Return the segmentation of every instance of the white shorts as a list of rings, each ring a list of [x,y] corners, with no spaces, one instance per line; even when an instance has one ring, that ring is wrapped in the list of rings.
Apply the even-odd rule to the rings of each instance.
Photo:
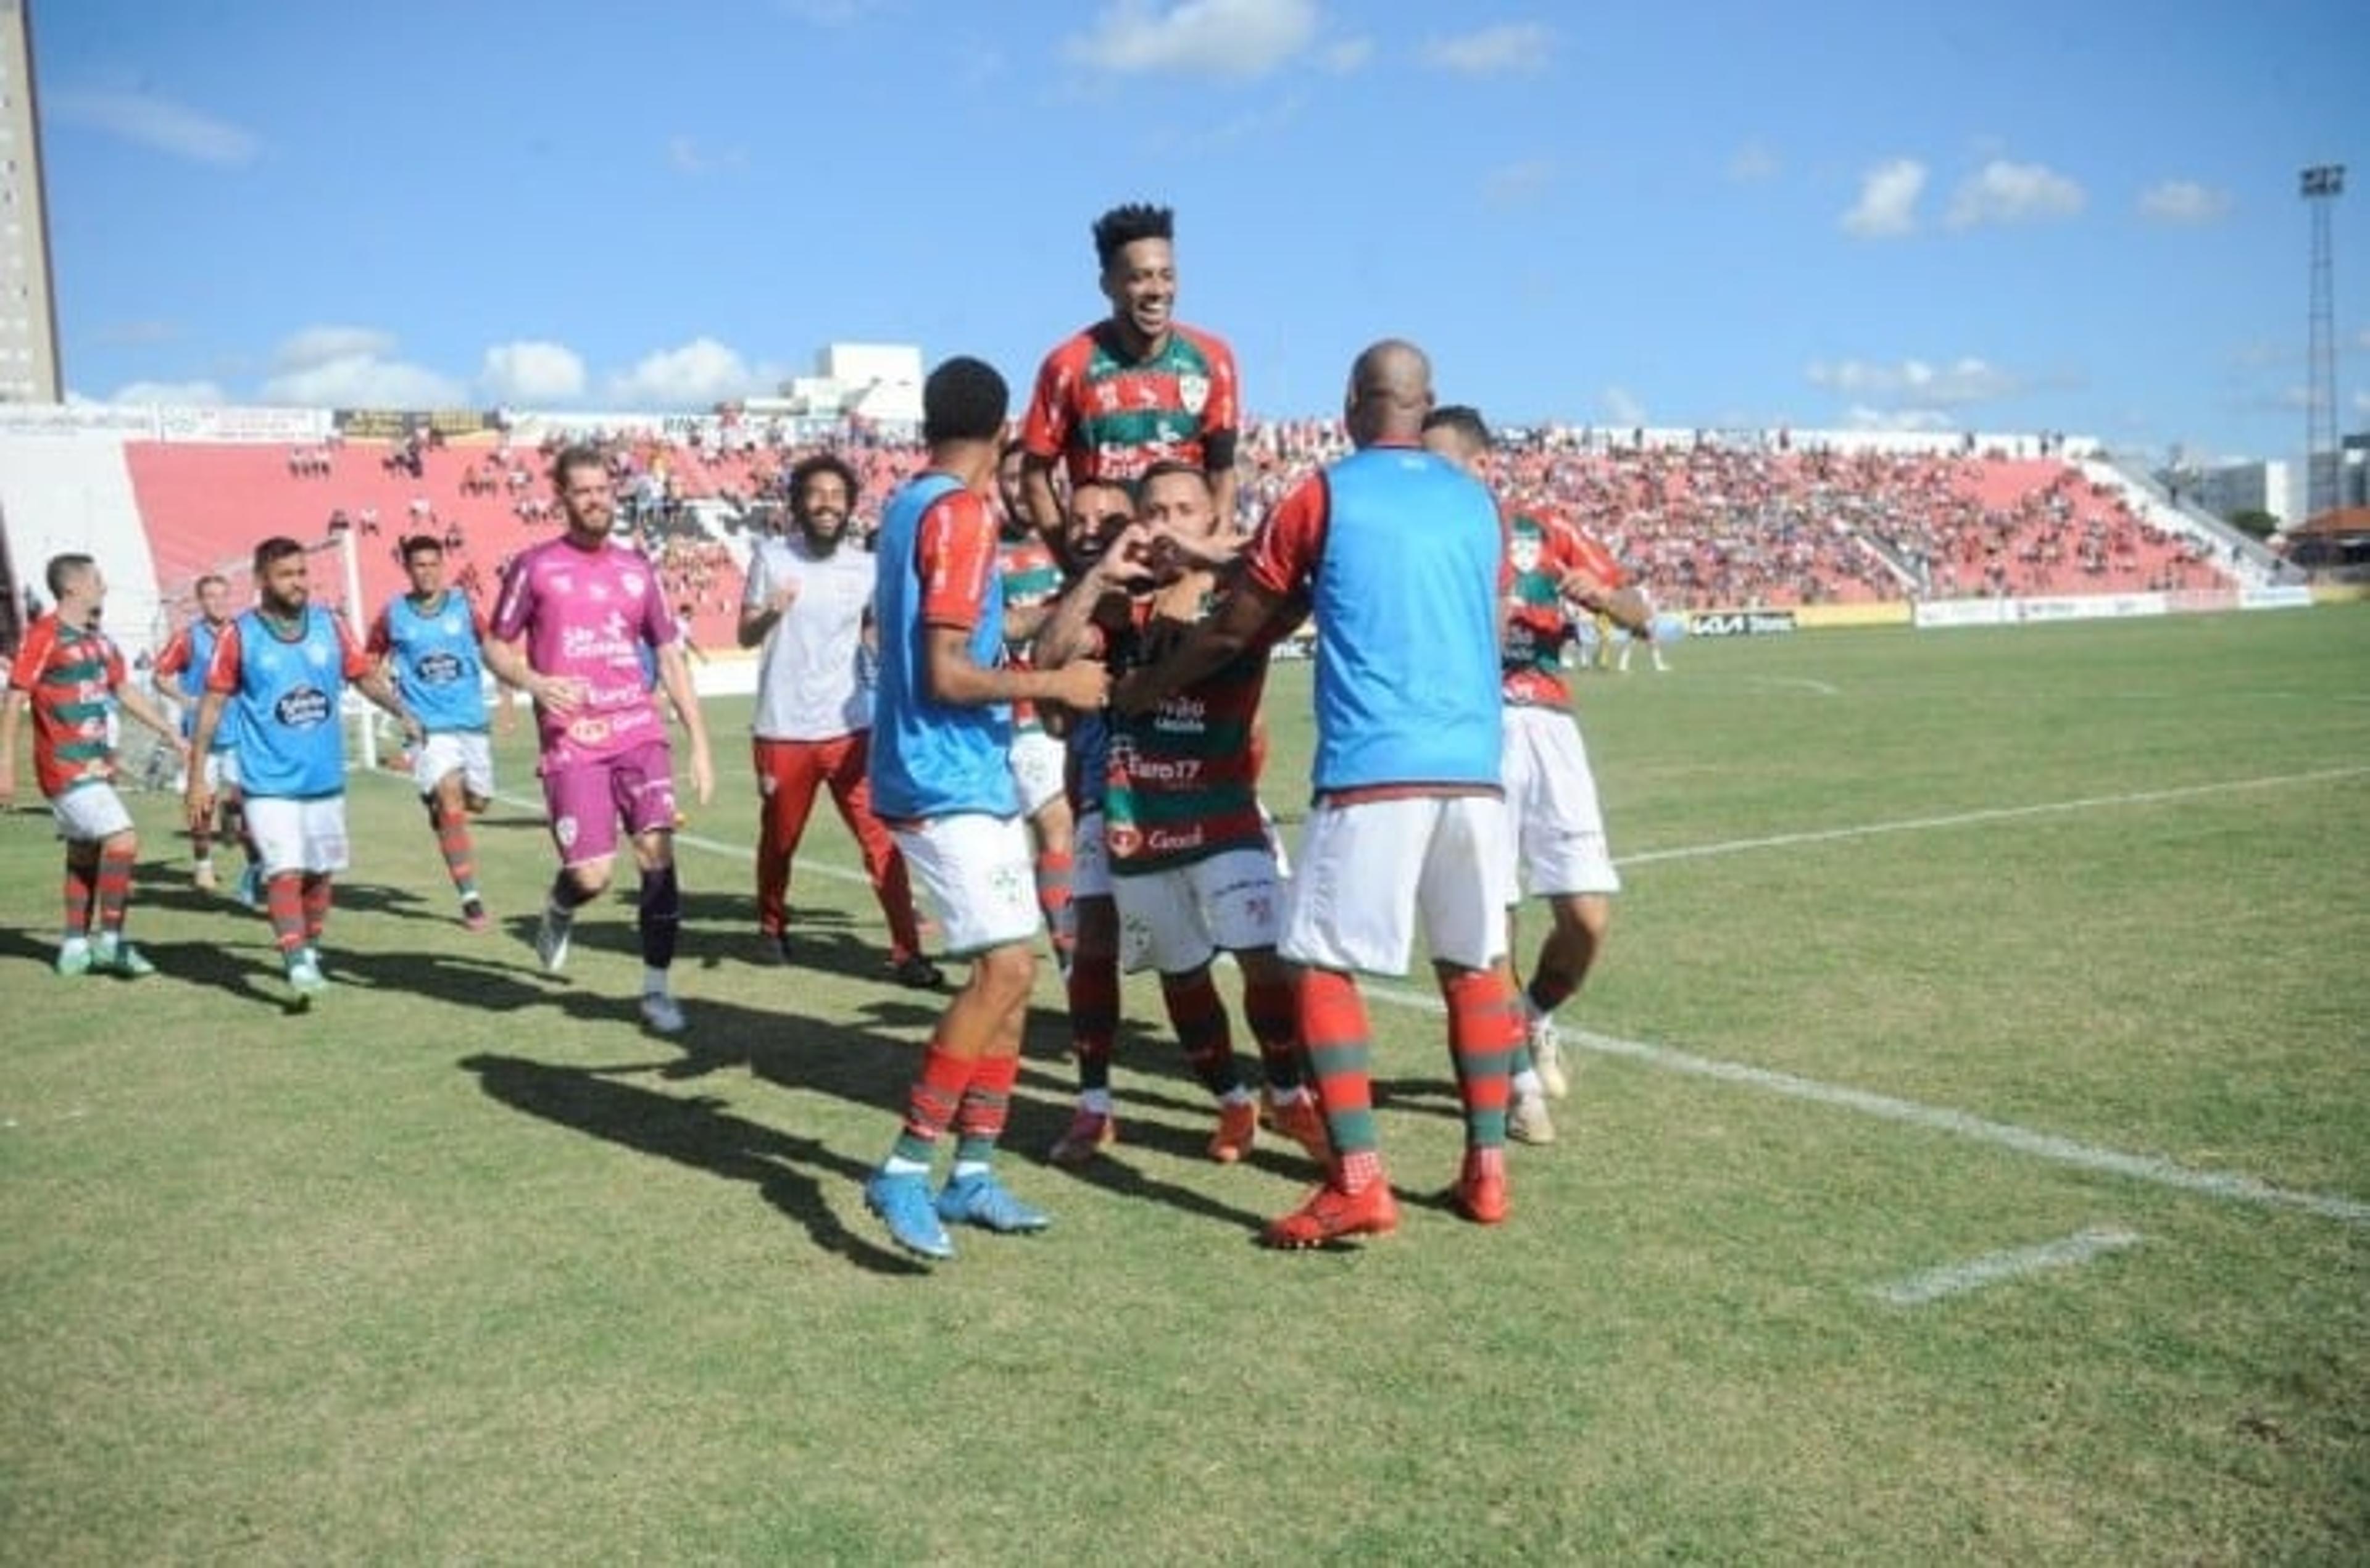
[[[1580,727],[1567,712],[1544,707],[1514,706],[1506,709],[1501,756],[1503,782],[1519,889],[1541,897],[1616,893],[1622,885],[1610,855],[1597,793]]]
[[[1183,866],[1111,879],[1120,921],[1120,953],[1122,968],[1131,973],[1149,968],[1165,975],[1185,974],[1209,963],[1217,953],[1274,947],[1281,934],[1283,889],[1274,859],[1264,850],[1243,849],[1225,852]]]
[[[209,750],[203,761],[203,776],[209,790],[214,793],[240,790],[240,779],[236,752],[233,750]]]
[[[1511,893],[1511,839],[1503,803],[1494,795],[1410,797],[1315,807],[1304,830],[1299,865],[1290,884],[1280,953],[1290,961],[1336,970],[1401,976],[1408,968],[1418,917],[1432,958],[1473,969],[1486,968],[1506,954],[1506,910]]]
[[[78,785],[50,803],[59,836],[70,843],[96,842],[132,830],[134,824],[117,790],[109,784],[95,782]]]
[[[1111,898],[1114,894],[1110,865],[1105,816],[1099,808],[1076,817],[1075,825],[1071,887],[1072,899],[1089,898]]]
[[[1064,744],[1039,729],[1017,734],[1008,754],[1008,766],[1018,794],[1021,815],[1032,818],[1051,801],[1064,795]]]
[[[914,878],[938,911],[947,954],[963,958],[1008,944],[1031,943],[1041,925],[1029,839],[1021,818],[964,812],[890,830]]]
[[[344,795],[305,799],[249,796],[245,801],[246,820],[263,875],[268,877],[292,872],[324,874],[343,871],[350,864]]]
[[[1280,881],[1289,881],[1292,875],[1292,863],[1280,825],[1262,801],[1259,806],[1263,832],[1269,849],[1273,858],[1277,876]]]
[[[443,777],[456,772],[462,774],[464,794],[472,800],[490,800],[494,784],[489,737],[482,731],[439,731],[431,733],[414,755],[413,784],[423,797],[433,793]]]

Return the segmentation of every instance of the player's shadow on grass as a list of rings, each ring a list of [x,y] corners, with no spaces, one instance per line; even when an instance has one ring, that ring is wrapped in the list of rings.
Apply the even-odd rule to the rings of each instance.
[[[648,1154],[754,1186],[768,1203],[803,1226],[819,1247],[871,1272],[900,1275],[927,1274],[926,1266],[846,1230],[825,1200],[816,1172],[827,1173],[852,1189],[869,1169],[818,1143],[725,1112],[719,1102],[705,1098],[685,1100],[618,1082],[592,1070],[559,1067],[509,1056],[480,1054],[463,1059],[458,1065],[476,1075],[487,1095],[526,1114]]]
[[[531,966],[522,966],[506,955],[474,956],[431,951],[342,949],[332,946],[327,957],[327,968],[334,982],[460,1004],[486,1012],[505,1013],[557,1004],[570,1012],[592,1013],[597,1001],[601,1017],[615,1017],[619,1011],[614,999],[597,999],[588,992],[571,993]],[[583,1006],[570,1005],[580,996]]]
[[[737,1067],[784,1089],[828,1094],[880,1112],[884,1146],[904,1105],[927,1032],[943,1009],[937,1000],[892,994],[860,1004],[861,1024],[763,1011],[712,997],[686,999],[689,1026],[682,1059],[659,1068],[660,1076],[678,1082]],[[1160,1181],[1123,1161],[1105,1160],[1083,1178],[1087,1183],[1235,1227],[1256,1227],[1260,1219],[1184,1187]],[[1002,1143],[1008,1158],[1037,1165],[1069,1121],[1067,1093],[1052,1101],[1015,1094]],[[1206,1134],[1146,1120],[1130,1124],[1133,1150],[1198,1163],[1206,1160]],[[1294,1179],[1308,1173],[1304,1162],[1288,1167]]]

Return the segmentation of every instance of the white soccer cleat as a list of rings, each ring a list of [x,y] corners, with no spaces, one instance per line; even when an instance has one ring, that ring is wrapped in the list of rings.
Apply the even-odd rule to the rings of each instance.
[[[1565,1099],[1569,1093],[1569,1081],[1562,1061],[1559,1031],[1551,1015],[1540,1014],[1532,1019],[1529,1028],[1529,1045],[1535,1068],[1548,1098],[1558,1100]]]
[[[539,960],[546,972],[556,975],[563,971],[569,956],[572,933],[573,915],[546,904],[538,925],[535,940],[535,947]]]
[[[640,1014],[647,1027],[660,1035],[672,1036],[683,1033],[686,1026],[685,1018],[681,1006],[673,997],[666,992],[644,992],[639,1004]]]

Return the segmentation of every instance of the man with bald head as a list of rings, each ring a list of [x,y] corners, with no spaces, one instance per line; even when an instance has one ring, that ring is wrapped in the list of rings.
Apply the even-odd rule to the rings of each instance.
[[[1394,339],[1373,344],[1352,364],[1343,415],[1355,451],[1288,493],[1266,521],[1226,601],[1168,658],[1121,684],[1115,704],[1140,712],[1217,669],[1283,622],[1314,611],[1317,627],[1315,800],[1290,892],[1279,953],[1298,967],[1294,1003],[1336,1157],[1325,1185],[1263,1232],[1269,1245],[1301,1248],[1396,1229],[1398,1210],[1381,1163],[1371,1095],[1371,1032],[1353,974],[1404,974],[1419,919],[1448,1011],[1450,1047],[1467,1122],[1467,1152],[1452,1200],[1468,1219],[1494,1225],[1508,1214],[1504,1158],[1509,1077],[1523,1036],[1521,1016],[1501,967],[1511,849],[1501,795],[1498,612],[1504,564],[1496,503],[1478,479],[1421,446],[1421,427],[1433,404],[1430,362],[1415,345]]]

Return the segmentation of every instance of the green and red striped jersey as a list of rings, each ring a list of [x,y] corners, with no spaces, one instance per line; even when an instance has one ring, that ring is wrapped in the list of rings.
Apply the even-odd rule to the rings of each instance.
[[[108,732],[116,692],[125,681],[124,660],[112,641],[98,629],[66,626],[52,613],[37,620],[29,630],[9,674],[9,685],[26,695],[31,711],[36,778],[44,795],[53,800],[81,784],[112,782],[116,768]]]
[[[1131,485],[1157,461],[1179,461],[1208,469],[1230,467],[1240,417],[1238,379],[1232,350],[1217,337],[1179,324],[1172,325],[1164,347],[1142,361],[1130,356],[1114,324],[1106,319],[1062,342],[1043,361],[1025,418],[1022,441],[1032,458],[1063,461],[1072,484],[1096,478]]]

